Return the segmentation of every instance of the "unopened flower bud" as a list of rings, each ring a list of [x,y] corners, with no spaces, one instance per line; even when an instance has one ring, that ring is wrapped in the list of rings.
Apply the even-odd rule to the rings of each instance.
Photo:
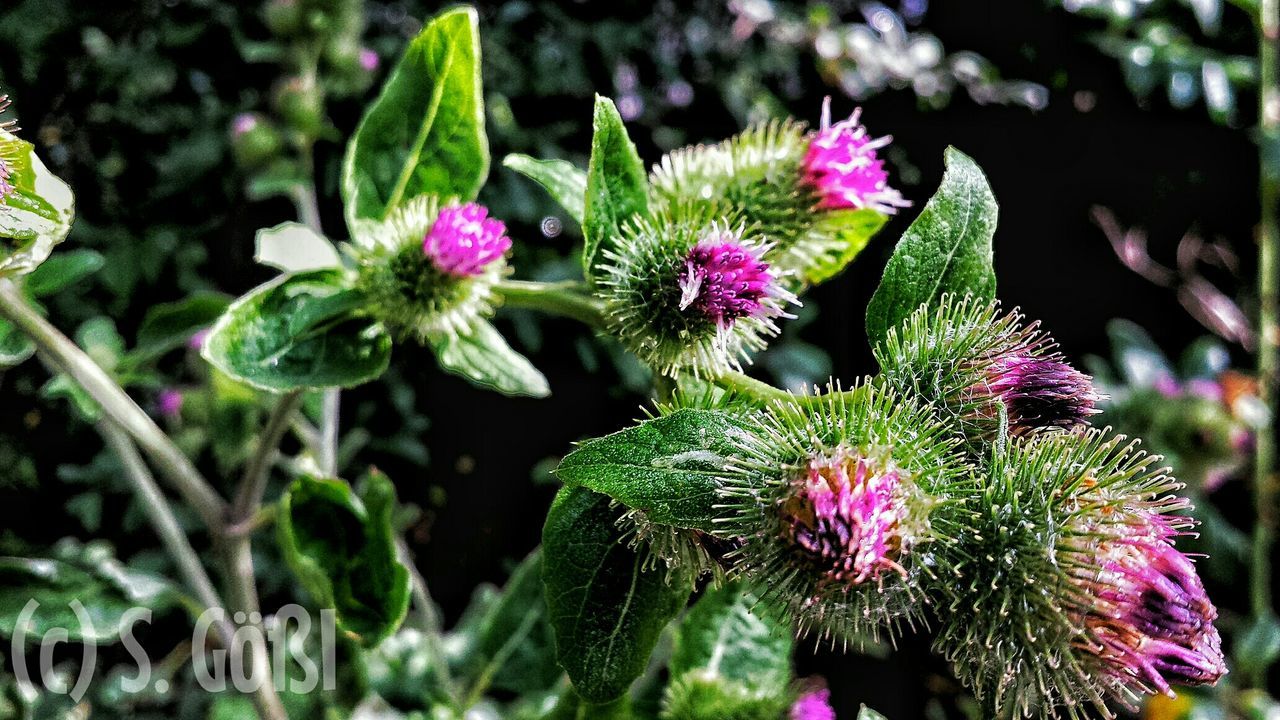
[[[260,167],[278,155],[283,145],[283,139],[279,131],[268,119],[257,113],[240,113],[233,119],[231,130],[231,142],[233,153],[237,162],[241,167],[250,168]]]

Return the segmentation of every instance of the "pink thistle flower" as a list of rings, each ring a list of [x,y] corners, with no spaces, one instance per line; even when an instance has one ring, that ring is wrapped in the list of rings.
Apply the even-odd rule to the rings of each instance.
[[[1133,521],[1111,530],[1095,549],[1096,565],[1075,569],[1072,579],[1090,604],[1075,618],[1086,631],[1085,637],[1077,645],[1100,660],[1108,673],[1123,681],[1135,681],[1172,697],[1171,684],[1184,685],[1214,684],[1227,672],[1218,631],[1213,624],[1217,616],[1191,561],[1173,546],[1172,539],[1179,531],[1179,518],[1143,512]]]
[[[161,416],[169,420],[175,420],[180,417],[184,399],[180,391],[173,388],[168,388],[161,391],[157,399],[157,409]]]
[[[802,178],[819,196],[818,207],[830,210],[868,208],[884,214],[894,214],[900,209],[911,205],[899,191],[888,186],[888,173],[876,151],[892,142],[890,137],[872,138],[860,121],[861,108],[856,109],[848,119],[834,124],[830,123],[830,99],[824,103],[820,129],[813,136],[802,162]]]
[[[438,271],[444,274],[456,277],[472,277],[482,274],[487,266],[501,259],[511,246],[511,239],[505,235],[506,229],[504,222],[488,217],[488,209],[476,203],[467,203],[462,205],[443,208],[423,240],[423,251]]]
[[[756,252],[742,245],[735,234],[726,232],[711,232],[689,252],[679,279],[681,293],[680,310],[692,307],[722,328],[730,327],[737,319],[745,317],[776,317],[784,314],[778,303],[765,302],[771,298],[783,298],[785,293],[778,285],[768,263],[762,261]]]
[[[788,716],[789,720],[836,720],[836,714],[830,703],[830,691],[826,688],[818,688],[806,692],[800,695],[791,708]]]
[[[198,351],[203,349],[211,333],[211,328],[204,328],[197,331],[190,336],[187,341],[187,348]]]
[[[998,358],[987,367],[983,381],[969,391],[974,396],[988,396],[1002,401],[1007,411],[1010,432],[1025,433],[1038,428],[1056,427],[1070,429],[1086,423],[1088,417],[1101,411],[1096,406],[1100,396],[1093,389],[1091,378],[1054,357],[1039,357],[1032,355],[1011,355]]]
[[[11,171],[9,164],[3,156],[0,156],[0,202],[13,193],[14,187],[10,181]]]
[[[897,471],[875,468],[867,459],[840,448],[833,456],[812,459],[804,475],[793,487],[793,492],[782,504],[783,533],[799,555],[819,568],[824,576],[820,584],[856,585],[872,579],[878,580],[884,571],[905,572],[896,560],[905,549],[906,542],[901,532],[901,522],[907,511],[899,489],[900,479]]]
[[[260,118],[256,113],[247,112],[236,115],[233,119],[232,124],[232,134],[238,137],[250,132],[259,126],[260,122]]]
[[[9,159],[5,157],[4,153],[0,151],[0,202],[13,193],[14,187],[11,181],[12,169]],[[12,133],[18,130],[16,119],[6,121],[0,121],[0,131]],[[8,95],[0,95],[0,113],[4,113],[10,107],[10,101]]]
[[[376,71],[380,64],[380,59],[377,53],[369,48],[360,48],[358,55],[358,61],[360,65],[365,71],[370,72]]]

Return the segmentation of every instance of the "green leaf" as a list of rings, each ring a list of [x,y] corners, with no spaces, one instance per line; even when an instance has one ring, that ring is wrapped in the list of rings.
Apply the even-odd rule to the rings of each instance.
[[[610,507],[611,499],[582,487],[566,487],[561,490],[550,510],[543,530],[544,578],[547,605],[556,640],[557,660],[568,674],[578,695],[592,703],[606,703],[621,697],[644,669],[664,626],[684,607],[691,590],[692,578],[679,574],[668,579],[665,569],[644,569],[645,557],[627,546],[615,524],[622,510]]]
[[[646,214],[648,210],[647,179],[644,166],[615,106],[610,99],[597,95],[594,109],[592,148],[587,176],[583,226],[585,242],[583,256],[584,273],[588,278],[592,277],[596,253],[619,236],[623,223],[632,216]]]
[[[722,412],[686,408],[604,437],[588,441],[564,458],[555,473],[566,484],[583,486],[606,495],[631,508],[643,510],[649,521],[708,532],[715,530],[717,491],[726,461],[736,452],[730,436],[746,432],[738,420]]]
[[[50,257],[27,276],[24,287],[31,296],[38,297],[52,295],[85,279],[103,267],[106,259],[99,253],[92,250],[78,250],[56,254]]]
[[[30,273],[49,256],[53,248],[64,240],[70,229],[74,215],[74,197],[69,186],[50,172],[35,154],[33,145],[4,130],[0,130],[0,154],[9,169],[8,181],[13,190],[0,199],[0,276]]]
[[[982,171],[969,157],[953,148],[947,148],[946,169],[939,189],[899,241],[867,309],[866,322],[867,335],[873,346],[879,343],[889,331],[922,305],[935,306],[943,294],[970,295],[982,299],[994,299],[997,281],[992,264],[992,239],[996,226],[998,206]]]
[[[819,256],[814,263],[804,268],[804,279],[807,283],[815,285],[826,281],[838,274],[854,260],[865,248],[872,238],[888,221],[888,216],[871,209],[853,209],[855,210],[829,211],[822,214],[820,222],[820,231],[839,239],[840,252]]]
[[[777,695],[785,694],[791,679],[792,634],[790,629],[768,614],[763,606],[757,607],[757,599],[740,583],[734,582],[708,591],[687,613],[677,632],[674,652],[669,667],[674,678],[692,671],[701,671],[704,676],[716,676],[739,682],[754,690]]]
[[[102,543],[81,544],[67,539],[58,544],[51,558],[0,557],[0,636],[12,639],[22,618],[21,629],[29,643],[37,643],[50,629],[65,628],[70,639],[76,641],[114,642],[119,636],[123,621],[133,622],[137,608],[161,609],[175,605],[180,595],[165,579],[129,568],[116,560],[109,546]],[[22,619],[24,607],[30,611]]]
[[[503,162],[504,166],[522,174],[540,184],[565,211],[579,224],[583,224],[587,178],[586,174],[571,163],[561,160],[539,160],[523,154],[511,154],[506,156]]]
[[[480,46],[475,9],[463,7],[441,13],[412,41],[373,105],[369,108],[348,145],[343,168],[342,186],[347,222],[353,234],[359,220],[381,220],[400,202],[422,194],[473,200],[488,173],[489,153],[485,132],[480,66]]]
[[[871,709],[864,705],[862,705],[856,720],[887,720],[883,715]]]
[[[18,365],[30,358],[35,352],[36,348],[30,339],[7,320],[0,319],[0,370]]]
[[[255,238],[255,261],[260,264],[275,268],[287,273],[293,273],[341,267],[341,261],[337,250],[329,240],[307,226],[297,222],[285,222],[270,228],[259,229]]]
[[[278,537],[286,561],[302,585],[321,608],[334,608],[336,624],[368,648],[395,632],[404,618],[409,605],[410,581],[408,570],[399,562],[392,523],[396,492],[389,478],[376,471],[369,471],[361,481],[355,494],[343,480],[301,476],[292,483],[279,502]]]
[[[277,392],[325,387],[352,387],[376,378],[388,367],[392,342],[384,327],[359,314],[366,300],[358,293],[343,286],[341,272],[324,270],[283,277],[259,287],[231,304],[212,329],[203,349],[203,356],[218,369],[257,388]]]
[[[465,378],[480,387],[513,396],[545,397],[551,392],[544,376],[523,356],[510,347],[500,333],[488,322],[481,320],[473,324],[468,335],[441,333],[432,335],[429,339],[441,368],[448,372]]]
[[[1233,668],[1248,676],[1264,674],[1280,655],[1280,621],[1273,615],[1268,614],[1255,617],[1238,637],[1233,653],[1234,659]]]
[[[187,344],[197,332],[214,324],[227,310],[232,299],[222,293],[200,292],[178,301],[154,305],[147,311],[138,330],[136,346],[130,356],[136,361],[153,358]]]
[[[560,677],[561,671],[555,662],[554,641],[549,623],[543,594],[542,573],[543,564],[540,551],[535,550],[515,570],[499,598],[489,604],[468,632],[469,644],[459,663],[463,676],[482,686],[523,694],[550,689]]]

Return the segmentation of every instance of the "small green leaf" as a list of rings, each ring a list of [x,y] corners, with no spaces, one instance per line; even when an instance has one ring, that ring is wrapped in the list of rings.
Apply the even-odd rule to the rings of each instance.
[[[554,641],[548,621],[542,581],[543,564],[540,551],[535,550],[516,569],[499,597],[488,605],[469,629],[467,650],[459,662],[461,673],[475,683],[521,694],[547,690],[554,686],[561,673],[555,662]]]
[[[138,330],[136,347],[129,356],[135,361],[154,358],[188,343],[197,332],[214,324],[228,309],[232,298],[220,293],[200,292],[178,301],[154,305],[147,311]]]
[[[49,629],[64,628],[73,641],[114,642],[119,636],[123,621],[128,626],[138,608],[159,609],[175,605],[180,595],[165,579],[132,569],[120,563],[104,543],[83,545],[66,539],[58,544],[52,558],[0,557],[0,636],[12,639],[22,619],[21,629],[28,641],[37,643]],[[24,608],[30,611],[22,618]]]
[[[826,281],[838,274],[854,260],[865,248],[872,238],[888,222],[888,216],[871,209],[856,209],[852,210],[830,211],[822,214],[820,221],[820,232],[838,238],[840,251],[818,257],[816,262],[804,268],[804,279],[807,283],[815,285]]]
[[[37,298],[54,294],[85,279],[103,267],[106,259],[99,253],[92,250],[77,250],[53,255],[29,274],[25,282],[25,288],[30,295]]]
[[[588,441],[564,458],[555,473],[566,484],[583,486],[606,495],[631,508],[643,510],[649,521],[708,532],[715,531],[717,492],[726,462],[736,452],[730,436],[746,432],[739,421],[726,413],[686,408],[604,437]]]
[[[862,705],[856,720],[887,720],[883,715],[871,709],[864,705]]]
[[[278,537],[285,559],[300,582],[321,608],[334,608],[336,624],[368,648],[395,632],[407,613],[410,590],[409,571],[398,561],[392,521],[396,495],[390,479],[376,471],[369,471],[361,481],[355,494],[345,481],[302,476],[292,483],[279,502]]]
[[[922,305],[935,306],[944,294],[971,295],[980,299],[994,299],[997,281],[992,264],[992,239],[996,226],[998,206],[982,171],[969,157],[953,148],[947,148],[946,169],[939,189],[899,241],[867,309],[866,322],[867,335],[873,346],[879,343],[889,331]]]
[[[30,358],[35,352],[36,348],[30,339],[7,320],[0,319],[0,370],[18,365]]]
[[[488,322],[481,320],[474,323],[467,335],[440,333],[429,338],[441,368],[446,371],[465,378],[480,387],[513,396],[545,397],[551,392],[544,376],[523,356],[510,347],[500,333]]]
[[[1233,668],[1249,676],[1264,673],[1280,655],[1280,621],[1272,614],[1256,617],[1238,637],[1233,653],[1234,659]]]
[[[644,166],[615,106],[610,99],[597,95],[594,109],[592,149],[587,176],[583,226],[585,242],[583,256],[584,272],[588,278],[592,277],[597,252],[616,240],[627,218],[648,213],[647,177]]]
[[[790,629],[768,614],[764,606],[757,606],[757,599],[740,583],[728,583],[717,589],[709,590],[689,611],[679,626],[673,655],[669,667],[674,678],[691,671],[700,671],[707,676],[716,676],[739,682],[753,690],[776,695],[784,695],[791,680],[792,633]]]
[[[691,590],[692,578],[678,574],[668,579],[665,569],[645,569],[645,556],[627,546],[615,524],[622,510],[610,507],[611,499],[582,487],[566,487],[561,490],[550,510],[543,530],[544,578],[547,605],[556,640],[557,657],[581,698],[594,703],[607,703],[624,695],[633,681],[645,670],[648,659],[665,625],[684,607]]]
[[[285,222],[270,228],[259,229],[255,239],[255,261],[260,264],[275,268],[287,273],[293,273],[341,267],[341,261],[337,250],[329,240],[305,225],[294,222]]]
[[[69,186],[50,172],[35,153],[33,145],[4,130],[0,130],[0,152],[9,170],[8,182],[12,187],[11,192],[0,198],[0,276],[30,273],[48,257],[55,246],[64,240],[70,229],[74,216],[74,197]]]
[[[388,367],[392,341],[383,327],[359,314],[366,299],[343,285],[341,272],[324,270],[279,278],[256,289],[233,303],[213,327],[202,355],[218,369],[257,388],[274,392],[325,387],[352,387],[376,378]]]
[[[586,174],[571,163],[561,160],[539,160],[523,154],[510,154],[503,161],[504,166],[522,174],[540,184],[565,211],[579,224],[583,224],[587,178]]]
[[[381,220],[402,201],[424,194],[472,200],[487,177],[489,162],[488,142],[484,130],[484,115],[480,68],[480,46],[475,9],[464,7],[445,11],[429,22],[412,42],[362,120],[348,146],[343,167],[342,189],[348,226],[353,235],[359,220]]]

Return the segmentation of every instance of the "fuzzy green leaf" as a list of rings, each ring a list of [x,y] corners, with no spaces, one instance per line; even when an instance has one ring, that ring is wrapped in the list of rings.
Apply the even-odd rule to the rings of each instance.
[[[648,213],[648,192],[645,168],[614,104],[610,99],[597,95],[594,109],[592,148],[587,175],[583,227],[584,236],[583,269],[589,279],[592,275],[597,253],[619,236],[621,227],[628,218]]]
[[[321,608],[334,608],[336,624],[368,648],[395,632],[407,613],[410,594],[409,572],[398,560],[392,520],[396,493],[390,479],[376,471],[370,471],[361,481],[355,494],[345,481],[302,476],[292,483],[280,500],[278,535],[284,558],[304,588]]]
[[[564,210],[581,225],[584,220],[584,209],[587,180],[586,174],[571,163],[561,160],[539,160],[523,154],[510,154],[504,159],[503,164],[508,168],[520,173],[541,185]]]
[[[489,170],[489,148],[485,133],[479,39],[475,9],[462,7],[445,11],[429,22],[412,42],[362,120],[348,146],[343,167],[342,189],[348,226],[354,235],[359,220],[381,220],[400,202],[424,194],[467,200],[475,198]]]
[[[873,346],[881,342],[891,328],[895,327],[922,305],[935,306],[944,294],[970,295],[982,299],[994,299],[996,280],[992,263],[992,239],[996,226],[998,206],[984,175],[974,161],[954,148],[947,148],[946,169],[939,189],[901,238],[885,269],[882,279],[868,306],[866,318],[867,335]]]
[[[98,252],[91,250],[77,250],[53,255],[29,274],[25,282],[25,289],[33,297],[42,297],[52,295],[85,279],[101,269],[105,263],[105,258]]]
[[[181,595],[165,579],[127,567],[114,558],[109,547],[99,543],[81,545],[72,541],[62,541],[55,549],[53,558],[0,557],[0,637],[12,638],[24,608],[31,609],[22,628],[29,642],[37,642],[49,629],[64,628],[72,641],[114,642],[119,636],[122,626],[131,624],[138,608],[163,608],[175,605]]]
[[[777,695],[785,694],[791,679],[792,632],[768,613],[763,606],[757,606],[757,599],[740,583],[728,583],[722,587],[710,590],[692,607],[679,626],[673,656],[669,665],[673,678],[692,671],[700,671],[706,676],[716,676],[741,683],[754,690]]]
[[[513,396],[545,397],[551,392],[544,376],[523,356],[510,347],[501,334],[488,322],[482,320],[474,323],[467,335],[456,335],[441,333],[432,335],[429,339],[442,369],[465,378],[480,387]]]
[[[74,196],[69,186],[50,172],[34,152],[34,146],[4,130],[0,130],[0,153],[9,171],[7,181],[13,189],[0,199],[0,276],[29,273],[47,258],[55,246],[63,241],[69,232],[74,216]]]
[[[644,569],[645,556],[627,546],[615,524],[621,511],[610,507],[611,499],[582,487],[568,487],[561,489],[548,515],[543,531],[545,596],[556,641],[557,660],[569,675],[579,696],[592,703],[606,703],[621,697],[645,669],[651,652],[665,625],[684,607],[691,590],[692,578],[678,574],[668,579],[665,569]]]
[[[888,216],[871,209],[828,211],[821,218],[821,231],[838,239],[839,252],[818,256],[812,264],[804,267],[804,279],[807,283],[816,285],[826,281],[837,275],[858,256],[874,236],[888,222]]]
[[[287,273],[292,273],[341,267],[340,257],[332,242],[307,226],[297,222],[285,222],[270,228],[259,229],[255,238],[255,261],[260,264],[275,268]]]
[[[378,377],[388,366],[392,340],[383,327],[358,314],[365,301],[361,295],[343,286],[341,272],[324,270],[283,277],[257,288],[233,303],[212,329],[203,351],[204,357],[221,371],[258,388],[274,392],[325,387],[352,387]]]
[[[608,496],[629,507],[644,511],[649,521],[685,528],[713,532],[719,482],[726,460],[736,450],[728,437],[745,431],[738,420],[725,413],[686,408],[604,437],[588,441],[564,458],[555,473],[567,484],[583,486]]]
[[[30,358],[35,352],[36,348],[30,339],[7,320],[0,319],[0,369],[16,366]]]
[[[222,293],[200,292],[178,301],[154,305],[147,311],[138,330],[136,347],[130,354],[130,358],[135,362],[151,359],[184,345],[198,332],[213,325],[229,307],[231,299]]]

